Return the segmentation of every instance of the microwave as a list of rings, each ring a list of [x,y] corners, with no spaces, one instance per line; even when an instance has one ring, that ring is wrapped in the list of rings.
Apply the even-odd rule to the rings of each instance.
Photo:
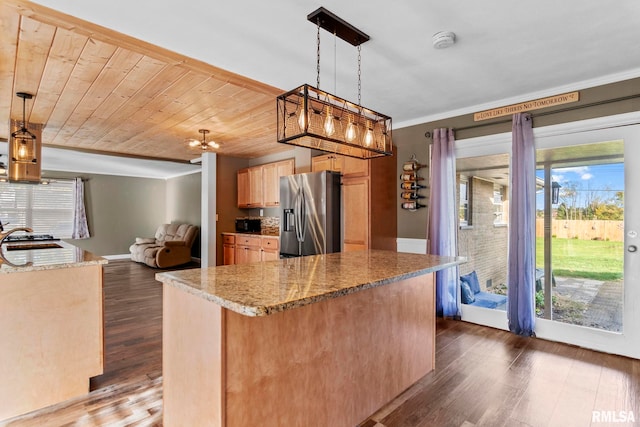
[[[235,228],[236,232],[257,232],[261,231],[261,223],[260,219],[239,218],[235,220]]]

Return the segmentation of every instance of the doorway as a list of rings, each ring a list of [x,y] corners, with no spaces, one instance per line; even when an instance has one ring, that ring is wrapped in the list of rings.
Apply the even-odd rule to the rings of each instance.
[[[636,307],[640,302],[640,265],[638,261],[640,242],[640,226],[637,186],[640,175],[640,125],[604,125],[598,120],[534,129],[537,150],[536,259],[536,336],[602,351],[640,358],[640,310]],[[504,192],[498,202],[508,203],[508,189],[504,182],[504,172],[509,172],[510,133],[494,136],[492,143],[466,140],[457,142],[458,173],[473,186],[480,177],[484,186],[493,185],[498,195],[501,184]],[[463,250],[488,240],[465,239],[470,228],[488,226],[489,216],[483,217],[474,215],[475,202],[471,201],[467,209],[474,224],[461,226],[459,232],[460,256],[469,256],[472,265],[481,265],[488,259],[497,265],[496,254],[502,253],[497,249],[464,254]],[[507,330],[506,312],[497,307],[492,309],[462,304],[462,319]],[[503,219],[492,224],[493,235],[499,235],[501,226],[508,226],[508,220],[496,202],[494,217]],[[488,292],[506,288],[506,283],[497,283],[491,277],[479,279]],[[492,175],[479,176],[490,167]],[[499,262],[506,268],[507,260],[505,255]],[[636,124],[640,118],[636,113],[633,120]],[[478,173],[478,178],[469,178]]]

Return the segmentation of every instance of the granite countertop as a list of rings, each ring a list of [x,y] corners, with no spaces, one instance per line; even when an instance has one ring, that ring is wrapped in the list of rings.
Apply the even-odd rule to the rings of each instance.
[[[37,242],[40,243],[54,243],[60,245],[61,248],[21,250],[7,250],[8,245],[23,245],[34,244],[31,242],[24,242],[20,243],[14,242],[3,244],[0,248],[0,274],[65,268],[101,264],[107,264],[107,260],[82,249],[60,240],[55,241]]]
[[[465,262],[465,258],[401,253],[391,251],[371,250],[328,254],[253,263],[157,273],[156,280],[194,294],[228,309],[247,316],[262,316],[353,293],[362,290],[429,273]]]

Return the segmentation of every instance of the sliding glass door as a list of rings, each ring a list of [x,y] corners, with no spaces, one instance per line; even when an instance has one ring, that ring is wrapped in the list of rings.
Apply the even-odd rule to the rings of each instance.
[[[586,145],[539,150],[537,155],[540,159],[537,179],[545,183],[537,195],[536,206],[536,312],[539,317],[559,322],[584,326],[614,332],[623,332],[624,276],[624,141],[613,141]]]
[[[599,129],[582,130],[572,124],[535,130],[537,152],[536,255],[536,336],[612,353],[640,358],[640,197],[638,186],[640,177],[640,125],[618,126],[603,126]],[[458,142],[457,161],[461,198],[459,241],[460,255],[469,257],[470,262],[461,268],[461,274],[476,272],[481,292],[506,295],[507,240],[509,189],[509,165],[510,135],[504,134],[491,143]],[[506,303],[490,307],[469,303],[462,305],[462,319],[507,330]]]

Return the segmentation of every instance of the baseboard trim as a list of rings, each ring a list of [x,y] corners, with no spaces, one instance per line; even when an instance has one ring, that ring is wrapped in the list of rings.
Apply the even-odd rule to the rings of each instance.
[[[423,254],[427,254],[427,240],[425,239],[401,238],[397,238],[397,252]]]
[[[105,255],[101,257],[104,258],[108,260],[113,260],[130,259],[130,254],[116,254],[112,255]]]

